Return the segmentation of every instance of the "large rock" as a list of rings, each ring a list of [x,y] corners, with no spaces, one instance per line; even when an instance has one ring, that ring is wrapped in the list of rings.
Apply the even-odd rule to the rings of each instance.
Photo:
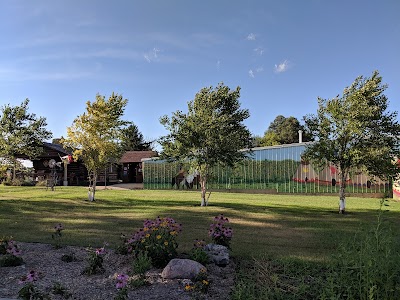
[[[208,254],[210,261],[214,263],[219,266],[225,266],[229,264],[229,258],[230,260],[229,254],[229,250],[226,246],[214,244],[207,244],[204,248],[205,252]]]
[[[163,270],[161,274],[162,278],[167,279],[193,279],[199,274],[202,269],[206,270],[206,268],[201,264],[195,261],[188,259],[172,259],[168,264]]]

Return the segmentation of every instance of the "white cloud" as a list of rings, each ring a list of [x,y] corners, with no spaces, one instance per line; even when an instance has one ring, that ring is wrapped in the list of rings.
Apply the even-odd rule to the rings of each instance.
[[[245,38],[250,41],[255,41],[256,39],[256,35],[253,33],[251,33]]]
[[[217,69],[219,70],[221,65],[221,61],[219,59],[216,64]]]
[[[251,69],[248,71],[248,73],[251,78],[255,78],[256,73],[259,73],[264,71],[263,67],[257,67],[255,70]]]
[[[159,57],[158,53],[162,51],[161,50],[156,48],[154,48],[150,51],[149,51],[143,55],[143,56],[148,63],[159,61]]]
[[[258,55],[262,56],[265,50],[263,47],[258,47],[254,49],[254,52]]]
[[[288,60],[284,60],[283,62],[277,65],[275,63],[275,65],[274,69],[276,73],[281,73],[287,71],[290,66],[290,62]]]

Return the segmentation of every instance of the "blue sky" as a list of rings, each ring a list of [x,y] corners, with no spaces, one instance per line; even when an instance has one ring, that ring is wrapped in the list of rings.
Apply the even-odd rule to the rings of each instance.
[[[9,104],[18,105],[26,98],[30,98],[30,111],[46,118],[54,137],[66,136],[66,127],[71,125],[75,117],[85,112],[85,101],[93,101],[97,93],[108,96],[115,91],[129,100],[124,118],[135,123],[147,139],[155,139],[167,133],[159,121],[160,116],[179,110],[186,110],[187,104],[201,88],[222,82],[232,88],[241,86],[241,106],[250,110],[250,117],[245,123],[253,134],[261,136],[277,115],[294,116],[300,120],[304,115],[317,112],[317,97],[331,98],[339,94],[359,75],[370,76],[374,70],[378,70],[389,87],[385,92],[390,101],[389,110],[400,111],[400,0],[348,0],[328,1],[318,0],[200,1],[181,0],[109,1],[0,0],[0,105]]]

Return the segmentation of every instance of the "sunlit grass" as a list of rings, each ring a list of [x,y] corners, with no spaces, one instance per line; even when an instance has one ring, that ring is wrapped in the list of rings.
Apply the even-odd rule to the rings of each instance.
[[[85,246],[99,246],[108,241],[111,247],[117,247],[121,233],[130,234],[140,228],[144,219],[169,216],[183,224],[183,233],[178,237],[179,251],[189,251],[195,238],[210,241],[207,235],[209,227],[215,215],[222,213],[228,217],[234,230],[232,243],[233,255],[243,257],[258,257],[264,255],[291,257],[298,257],[310,260],[322,260],[328,257],[337,245],[339,240],[354,233],[364,224],[375,221],[380,199],[360,198],[347,198],[347,215],[341,215],[337,213],[338,200],[336,196],[274,195],[262,195],[223,193],[212,192],[209,207],[200,207],[200,192],[168,190],[159,191],[141,190],[98,190],[96,202],[87,202],[87,189],[82,187],[57,187],[54,192],[42,187],[0,187],[0,236],[12,236],[19,241],[51,243],[51,234],[55,225],[61,222],[65,228],[61,243]],[[393,224],[394,230],[399,230],[400,203],[391,200],[386,215]]]

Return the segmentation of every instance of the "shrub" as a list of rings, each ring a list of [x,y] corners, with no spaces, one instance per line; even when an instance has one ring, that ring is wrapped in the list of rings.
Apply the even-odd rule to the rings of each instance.
[[[214,219],[213,223],[210,225],[209,234],[215,244],[217,244],[225,246],[229,248],[230,248],[230,242],[232,238],[233,234],[233,229],[224,225],[229,222],[228,218],[227,218],[223,216],[225,215],[221,214],[217,216]]]
[[[149,270],[151,266],[151,259],[147,254],[147,252],[142,252],[140,253],[139,253],[133,263],[133,272],[136,274],[140,275],[140,277],[144,277],[145,273],[145,272]]]
[[[77,259],[75,255],[75,253],[71,252],[72,253],[64,254],[62,255],[61,258],[62,261],[67,263],[75,261],[77,261]]]
[[[22,265],[24,262],[22,258],[21,257],[10,254],[5,254],[7,255],[0,256],[0,267],[13,267]]]
[[[204,248],[206,244],[204,240],[198,240],[196,239],[192,249],[191,250],[189,254],[190,259],[191,259],[200,263],[203,265],[205,265],[209,262],[209,258],[207,253],[205,252]]]
[[[0,256],[0,267],[10,267],[22,265],[24,263],[22,258],[20,257],[21,253],[21,251],[18,247],[15,241],[10,237],[5,237],[1,239],[0,240]]]
[[[177,236],[181,230],[181,225],[171,218],[162,218],[158,217],[154,220],[145,220],[142,228],[133,235],[127,242],[128,250],[134,253],[136,257],[141,252],[147,252],[147,254],[151,259],[152,265],[158,268],[165,267],[172,258],[176,257],[178,244],[176,241]]]
[[[67,288],[64,287],[61,283],[57,282],[56,281],[53,285],[52,289],[52,293],[55,295],[59,295],[63,298],[66,299],[70,299],[68,298],[72,297],[71,293],[68,292]]]

